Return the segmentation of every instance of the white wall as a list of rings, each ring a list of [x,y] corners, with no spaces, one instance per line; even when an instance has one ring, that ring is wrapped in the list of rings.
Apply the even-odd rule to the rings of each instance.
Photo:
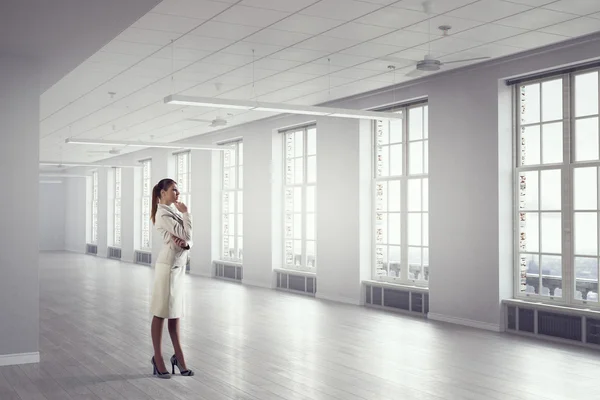
[[[39,79],[37,67],[25,60],[0,56],[0,179],[4,193],[4,203],[0,210],[0,220],[3,228],[0,234],[0,272],[3,276],[0,280],[0,363],[16,363],[33,362],[39,360],[39,234]]]
[[[348,108],[373,108],[394,102],[427,97],[429,101],[430,241],[430,317],[495,330],[501,327],[501,300],[512,295],[512,141],[510,96],[502,82],[504,78],[591,59],[600,55],[600,35],[594,35],[586,39],[436,75],[399,86],[395,89],[375,92],[331,103]],[[341,119],[318,118],[318,242],[317,297],[360,303],[360,280],[369,276],[369,241],[364,232],[371,225],[364,206],[370,207],[366,190],[370,190],[364,146],[370,142],[364,135],[368,125]],[[280,241],[273,226],[280,197],[277,186],[279,162],[274,155],[282,149],[273,139],[273,132],[287,126],[309,122],[315,118],[300,116],[281,116],[247,124],[200,137],[190,142],[211,143],[233,137],[243,137],[245,147],[244,204],[244,283],[272,288],[273,280],[272,268],[276,267]],[[213,235],[207,235],[206,225],[212,222],[204,207],[214,208],[205,192],[213,179],[215,163],[208,163],[205,157],[194,171],[192,190],[196,226],[201,234],[196,238],[191,273],[206,272],[207,254],[214,254],[214,226],[210,228]],[[171,153],[160,150],[149,150],[119,157],[129,163],[152,154],[156,159],[153,168],[153,182],[169,173],[164,157]]]
[[[64,184],[52,183],[40,183],[39,188],[39,245],[41,251],[60,251],[65,249],[65,225],[66,221],[65,214],[65,191],[66,187]]]
[[[65,180],[65,224],[65,250],[73,252],[84,253],[89,230],[86,215],[88,208],[87,200],[88,190],[88,181],[91,181],[91,178],[69,178]]]

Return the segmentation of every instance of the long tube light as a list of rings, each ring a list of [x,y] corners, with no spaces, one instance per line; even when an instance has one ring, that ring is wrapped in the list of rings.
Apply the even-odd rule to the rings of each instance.
[[[403,118],[402,113],[381,112],[314,106],[307,106],[276,103],[211,98],[176,95],[170,95],[164,98],[164,102],[168,104],[222,108],[227,108],[260,111],[270,111],[282,113],[288,113],[310,115],[316,115],[333,117],[350,118],[377,120],[394,120]]]
[[[161,143],[147,142],[125,141],[105,140],[97,139],[87,139],[67,138],[64,143],[71,144],[103,145],[108,146],[117,146],[153,148],[179,149],[202,150],[218,150],[223,151],[228,149],[228,146],[221,146],[208,144],[204,145],[173,143]]]
[[[125,168],[142,168],[142,165],[124,165],[113,163],[109,164],[93,163],[81,163],[71,162],[49,161],[40,161],[39,164],[41,166],[46,166],[69,167],[85,167],[108,168],[118,167]]]
[[[91,175],[68,174],[66,173],[48,173],[40,172],[39,176],[44,178],[48,177],[59,178],[86,178]]]

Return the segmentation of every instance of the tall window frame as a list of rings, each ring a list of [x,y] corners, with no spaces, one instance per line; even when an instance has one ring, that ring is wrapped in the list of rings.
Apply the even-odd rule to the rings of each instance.
[[[113,229],[113,245],[116,247],[121,247],[122,243],[122,213],[121,206],[122,184],[122,170],[120,167],[116,167],[113,169],[114,175],[114,206]]]
[[[142,187],[141,210],[141,241],[140,245],[142,250],[150,250],[152,247],[152,236],[151,221],[150,219],[151,215],[152,193],[152,176],[151,172],[152,168],[152,159],[141,160],[142,168]]]
[[[243,262],[243,159],[244,147],[242,139],[236,141],[227,143],[233,149],[223,151],[221,159],[222,174],[221,191],[221,219],[222,223],[221,236],[221,241],[222,247],[221,256],[223,260],[238,262]]]
[[[176,178],[180,195],[179,196],[180,199],[188,208],[191,212],[191,161],[191,151],[180,152],[175,154],[176,168]]]
[[[600,89],[598,68],[589,68],[518,83],[513,89],[515,109],[514,194],[515,254],[514,297],[554,304],[599,309],[598,288],[600,207],[598,203],[600,183],[599,107]]]
[[[403,114],[403,120],[377,120],[373,122],[373,140],[372,245],[373,280],[426,287],[429,281],[429,180],[428,157],[429,126],[428,121],[429,110],[427,100],[395,107],[392,111]]]
[[[283,136],[284,171],[283,178],[283,257],[282,264],[284,268],[306,271],[315,272],[317,267],[316,204],[317,162],[317,126],[313,124],[306,126],[294,128],[280,132]]]
[[[92,194],[91,217],[91,244],[97,244],[98,240],[98,201],[99,197],[98,176],[98,171],[92,171]]]

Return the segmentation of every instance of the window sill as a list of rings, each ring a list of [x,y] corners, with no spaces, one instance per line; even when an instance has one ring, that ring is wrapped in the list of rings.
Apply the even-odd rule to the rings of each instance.
[[[366,284],[370,285],[384,288],[397,289],[402,289],[412,291],[412,292],[429,293],[429,288],[421,286],[405,284],[385,282],[386,281],[368,280],[363,280],[361,284]]]
[[[239,261],[226,260],[220,259],[216,259],[218,260],[213,260],[213,264],[215,263],[219,263],[225,265],[236,267],[243,267],[243,263]]]
[[[600,310],[580,307],[572,305],[560,305],[544,303],[537,301],[517,299],[506,299],[501,302],[506,305],[517,306],[515,307],[522,306],[543,310],[563,313],[566,314],[572,314],[583,315],[595,318],[596,319],[600,319]]]
[[[316,277],[316,272],[312,272],[303,270],[289,268],[274,268],[273,270],[276,272],[299,275],[301,276]]]

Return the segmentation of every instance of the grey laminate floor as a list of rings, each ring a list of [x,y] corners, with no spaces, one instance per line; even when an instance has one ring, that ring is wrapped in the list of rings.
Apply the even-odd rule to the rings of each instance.
[[[40,331],[41,363],[29,365],[0,367],[0,400],[151,399],[289,399],[389,400],[472,399],[586,399],[600,399],[600,353],[592,351],[458,327],[357,307],[325,302],[297,295],[246,287],[232,283],[187,276],[187,315],[183,320],[182,338],[189,366],[197,372],[193,378],[177,376],[168,381],[152,378],[148,307],[152,275],[150,268],[86,256],[62,253],[42,253],[40,272],[41,280]],[[164,355],[167,360],[172,353],[166,328],[164,335]]]

